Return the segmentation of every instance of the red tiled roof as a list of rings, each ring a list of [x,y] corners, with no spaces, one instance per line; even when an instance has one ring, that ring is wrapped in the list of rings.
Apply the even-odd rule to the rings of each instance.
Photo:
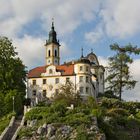
[[[34,78],[32,77],[36,78],[41,76],[41,73],[45,73],[46,69],[46,66],[39,66],[41,67],[37,67],[29,71],[28,76],[28,78]]]
[[[60,66],[56,66],[56,70],[62,72],[62,75],[73,75],[74,73],[74,65],[58,65]]]
[[[58,65],[60,66],[56,66],[56,70],[60,72],[61,72],[62,75],[73,75],[74,73],[74,65]],[[45,73],[46,71],[46,67],[48,66],[39,66],[41,67],[37,67],[29,71],[28,76],[28,78],[36,78],[41,76],[41,73]]]

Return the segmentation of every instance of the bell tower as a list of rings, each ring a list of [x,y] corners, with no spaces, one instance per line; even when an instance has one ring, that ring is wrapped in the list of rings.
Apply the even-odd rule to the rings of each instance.
[[[45,48],[46,46],[46,65],[59,65],[60,63],[60,56],[59,49],[60,45],[58,40],[57,39],[57,35],[55,30],[54,29],[54,22],[52,22],[51,32],[50,30],[49,34],[49,38],[50,39],[46,40]]]

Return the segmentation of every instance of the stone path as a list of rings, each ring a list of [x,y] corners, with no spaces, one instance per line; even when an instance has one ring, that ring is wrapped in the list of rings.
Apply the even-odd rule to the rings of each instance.
[[[2,140],[11,140],[16,131],[20,124],[22,119],[22,116],[18,116],[20,117],[16,118],[14,123],[12,127],[10,127],[10,128],[6,135]]]

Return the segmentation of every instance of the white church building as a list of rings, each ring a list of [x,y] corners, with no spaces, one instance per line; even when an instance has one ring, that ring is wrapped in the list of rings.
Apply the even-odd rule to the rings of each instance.
[[[71,81],[74,85],[76,91],[79,91],[82,97],[93,96],[96,98],[98,95],[98,93],[104,93],[104,72],[105,70],[103,66],[99,64],[97,57],[93,52],[89,53],[88,55],[84,57],[82,53],[81,57],[79,59],[75,60],[62,64],[60,64],[60,53],[61,47],[58,40],[57,39],[57,35],[55,30],[54,29],[54,24],[52,23],[51,31],[49,33],[49,38],[46,42],[45,45],[46,53],[45,60],[46,58],[46,63],[44,66],[40,66],[30,70],[28,74],[27,87],[27,98],[31,98],[31,103],[34,105],[40,101],[47,97],[49,98],[58,93],[61,85],[66,83],[67,81]]]

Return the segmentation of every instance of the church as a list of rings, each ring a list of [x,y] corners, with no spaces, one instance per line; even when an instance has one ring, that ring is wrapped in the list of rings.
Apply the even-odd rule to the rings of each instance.
[[[61,85],[64,84],[69,81],[72,82],[75,88],[75,91],[78,91],[82,97],[82,98],[86,98],[88,96],[92,96],[96,98],[97,97],[99,93],[104,93],[104,72],[105,70],[103,66],[99,64],[99,62],[97,56],[92,52],[86,55],[88,56],[83,56],[83,52],[81,56],[81,57],[76,60],[73,60],[69,62],[65,62],[64,64],[60,64],[60,60],[61,56],[60,55],[61,47],[58,40],[57,39],[57,34],[54,28],[54,24],[52,21],[52,25],[51,30],[49,33],[49,37],[45,44],[45,49],[46,53],[45,60],[46,61],[44,66],[40,66],[30,70],[28,74],[27,83],[27,98],[30,98],[33,106],[37,104],[39,101],[43,101],[43,99],[47,97],[48,98],[53,97],[53,95],[58,93]]]

